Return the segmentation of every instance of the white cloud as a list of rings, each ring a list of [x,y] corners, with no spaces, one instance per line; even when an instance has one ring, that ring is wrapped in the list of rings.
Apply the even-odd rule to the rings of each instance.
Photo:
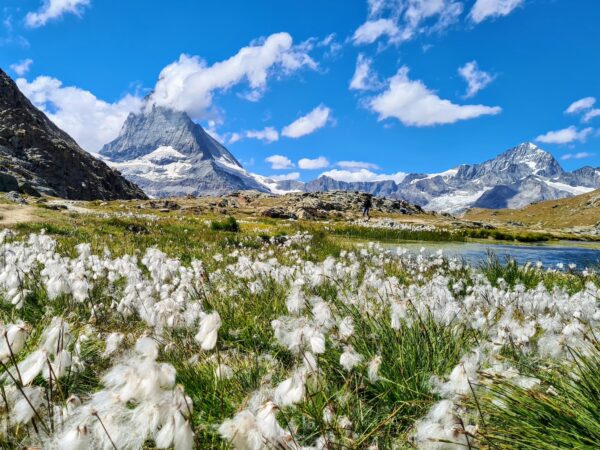
[[[271,155],[264,160],[270,164],[273,170],[282,170],[289,169],[295,167],[295,166],[290,159],[282,155]]]
[[[536,140],[543,143],[554,144],[564,144],[578,141],[584,143],[588,136],[593,132],[593,128],[586,128],[579,131],[575,126],[571,126],[560,130],[550,131],[537,137]]]
[[[321,173],[321,176],[326,176],[339,181],[350,182],[367,182],[391,180],[399,184],[406,177],[406,173],[402,172],[398,172],[394,174],[378,174],[366,169],[362,169],[354,171],[335,169]]]
[[[307,53],[313,46],[309,40],[294,47],[290,34],[278,33],[252,43],[230,58],[209,66],[198,57],[183,55],[176,61],[162,70],[148,105],[157,104],[188,112],[194,120],[202,119],[212,105],[214,92],[226,90],[239,83],[248,82],[251,97],[253,93],[259,97],[264,92],[269,76],[289,74],[303,67],[317,68],[316,64]],[[127,95],[115,103],[109,103],[97,98],[90,92],[77,87],[63,87],[61,81],[47,76],[41,76],[30,82],[23,78],[18,79],[20,89],[61,128],[70,134],[85,149],[92,152],[99,150],[101,146],[115,138],[128,114],[140,110],[144,102],[139,96]],[[236,133],[219,135],[215,127],[209,125],[209,133],[222,142],[234,142],[244,137],[258,138],[268,141],[275,141],[276,130],[268,128],[257,131],[250,131],[243,135]]]
[[[314,159],[305,158],[299,159],[298,164],[299,168],[306,170],[313,170],[327,168],[330,164],[327,158],[321,156]]]
[[[361,25],[355,32],[352,39],[355,45],[370,44],[374,42],[382,36],[387,36],[392,41],[397,41],[400,31],[395,22],[389,19],[376,19],[378,20],[368,21]]]
[[[30,12],[26,15],[25,20],[26,25],[33,28],[42,26],[52,19],[57,19],[67,13],[71,13],[79,16],[82,14],[85,7],[90,5],[90,0],[43,0],[41,7],[35,12]]]
[[[597,100],[593,97],[585,97],[570,104],[568,108],[565,111],[565,113],[572,114],[578,113],[587,110],[591,109],[594,105]]]
[[[488,86],[495,78],[493,75],[479,69],[476,61],[471,61],[458,69],[459,74],[467,83],[467,91],[464,98],[469,98],[474,96],[481,90]]]
[[[329,119],[331,111],[330,108],[323,105],[320,105],[306,115],[301,117],[290,124],[284,127],[281,133],[284,136],[292,138],[298,138],[312,133],[326,125]]]
[[[598,116],[600,116],[600,109],[594,108],[596,109],[591,109],[584,114],[583,119],[584,122],[588,122],[592,119]]]
[[[480,23],[485,20],[510,14],[514,9],[524,3],[524,0],[477,0],[469,14],[471,20],[476,23]]]
[[[381,84],[376,74],[371,69],[372,60],[363,54],[359,54],[357,59],[355,72],[349,86],[350,90],[376,90]]]
[[[584,113],[582,118],[583,122],[588,122],[592,119],[600,115],[600,109],[592,107],[596,104],[596,99],[593,97],[586,97],[572,103],[564,112],[570,114]]]
[[[475,118],[484,115],[494,115],[501,112],[501,108],[482,105],[459,105],[441,98],[428,88],[419,80],[413,81],[408,78],[409,67],[403,66],[396,75],[389,79],[389,85],[386,91],[368,101],[369,107],[378,114],[380,120],[392,117],[396,118],[407,126],[428,126],[440,124],[448,124],[463,120]]]
[[[92,152],[98,151],[102,145],[116,138],[122,125],[129,113],[139,111],[142,106],[143,100],[137,96],[128,94],[115,103],[109,103],[95,97],[91,92],[75,87],[63,87],[60,80],[45,76],[40,76],[30,82],[23,78],[18,78],[16,82],[20,90],[58,126],[69,134],[86,150]]]
[[[586,152],[579,152],[577,153],[568,153],[562,156],[561,159],[563,160],[578,159],[582,159],[591,157],[595,156],[595,154]]]
[[[359,161],[340,161],[335,164],[344,169],[350,170],[367,169],[375,170],[380,169],[378,165],[372,163]]]
[[[271,143],[277,141],[279,138],[279,133],[275,128],[271,127],[266,127],[262,130],[247,130],[240,133],[232,133],[228,143],[233,143],[245,138],[255,139],[263,141],[267,143]]]
[[[242,82],[247,82],[250,90],[244,97],[256,102],[265,91],[269,76],[279,73],[290,74],[304,67],[316,69],[318,64],[307,54],[313,44],[303,43],[297,46],[293,46],[292,37],[287,33],[276,33],[252,43],[248,46],[241,49],[233,56],[226,60],[209,65],[199,57],[182,54],[179,59],[162,70],[149,103],[185,111],[194,119],[202,118],[212,105],[215,92],[224,91]]]
[[[460,1],[448,0],[368,0],[369,11],[368,20],[359,27],[355,32],[352,39],[355,45],[370,44],[387,35],[389,41],[395,44],[410,40],[419,34],[442,31],[457,21],[463,10],[463,6]]]
[[[269,179],[276,181],[297,180],[301,177],[299,172],[291,172],[286,174],[268,176]]]
[[[17,63],[10,65],[10,69],[14,72],[19,76],[22,76],[26,74],[29,70],[31,65],[32,65],[33,61],[32,59],[26,59]]]

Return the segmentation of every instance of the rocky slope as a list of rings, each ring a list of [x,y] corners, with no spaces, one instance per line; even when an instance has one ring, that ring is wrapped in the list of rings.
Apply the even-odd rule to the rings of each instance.
[[[600,189],[588,193],[572,197],[541,202],[518,209],[493,210],[476,208],[466,211],[462,218],[469,220],[486,222],[494,225],[525,229],[546,231],[551,230],[590,236],[600,236]]]
[[[71,199],[87,200],[98,199],[121,199],[146,198],[145,194],[134,184],[122,177],[120,173],[81,149],[71,137],[55,125],[23,95],[10,77],[0,69],[0,191],[18,191],[34,195],[46,194]]]
[[[544,200],[568,197],[584,193],[600,187],[600,169],[587,167],[571,172],[566,172],[551,154],[530,143],[524,143],[501,154],[495,158],[480,164],[462,165],[439,174],[410,174],[398,183],[392,180],[372,182],[356,182],[348,183],[323,176],[306,184],[302,189],[307,191],[354,190],[397,199],[401,199],[421,205],[426,209],[456,213],[474,206],[485,208],[516,208]]]
[[[147,106],[141,113],[129,115],[117,139],[107,144],[99,152],[113,167],[117,168],[129,179],[142,187],[147,194],[154,197],[163,197],[193,195],[223,195],[234,191],[252,189],[269,192],[268,188],[243,169],[241,165],[233,155],[213,138],[199,125],[193,122],[185,112],[176,111],[162,107]]]
[[[241,215],[270,217],[280,219],[302,219],[306,220],[329,219],[355,219],[362,216],[363,205],[366,194],[358,192],[350,192],[344,191],[305,193],[298,192],[276,195],[255,191],[241,191],[222,196],[189,198],[152,200],[139,204],[139,209],[158,210],[164,212],[172,211],[191,212],[198,214],[214,213],[239,216]],[[432,213],[426,213],[420,207],[401,200],[394,200],[374,197],[372,201],[373,206],[371,210],[375,215],[394,216],[400,215],[410,217],[444,218],[443,216]]]

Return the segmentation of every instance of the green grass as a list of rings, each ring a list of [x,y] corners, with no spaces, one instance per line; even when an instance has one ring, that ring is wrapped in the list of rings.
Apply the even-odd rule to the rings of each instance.
[[[573,353],[573,362],[556,365],[550,370],[535,372],[541,383],[537,389],[523,389],[505,380],[488,380],[491,384],[480,391],[476,404],[470,405],[479,409],[482,419],[479,434],[485,448],[541,450],[576,449],[597,449],[600,444],[600,357],[600,349],[597,344],[586,355]]]
[[[460,233],[441,229],[429,231],[427,230],[415,230],[387,228],[365,227],[353,225],[334,225],[327,227],[327,232],[332,235],[346,238],[389,242],[406,241],[464,241],[465,237]]]
[[[210,228],[214,231],[223,231],[236,233],[240,231],[240,225],[234,217],[230,216],[225,219],[220,221],[216,220],[211,221]]]
[[[579,271],[569,270],[565,272],[539,269],[534,266],[524,266],[517,264],[517,262],[508,258],[503,261],[496,255],[490,252],[486,260],[479,267],[482,272],[494,286],[499,286],[501,281],[511,288],[519,284],[529,289],[533,289],[540,284],[544,285],[548,291],[552,291],[556,287],[564,289],[571,294],[571,295],[584,289],[587,282],[592,282],[600,287],[600,278],[596,274],[586,275]]]
[[[466,229],[462,232],[466,238],[467,237],[474,239],[490,239],[504,241],[513,241],[525,243],[546,242],[556,238],[550,234],[546,233],[524,232],[511,232],[494,229],[486,229],[482,228],[480,229]]]

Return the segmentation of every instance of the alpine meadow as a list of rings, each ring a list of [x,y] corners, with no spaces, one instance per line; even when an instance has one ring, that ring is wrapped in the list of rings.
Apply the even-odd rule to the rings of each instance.
[[[226,450],[548,450],[600,448],[600,136],[597,83],[600,6],[595,0],[462,0],[194,1],[2,0],[0,30],[0,448],[42,450]]]

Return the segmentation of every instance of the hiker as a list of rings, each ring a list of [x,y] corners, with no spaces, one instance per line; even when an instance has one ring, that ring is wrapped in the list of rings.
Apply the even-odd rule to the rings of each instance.
[[[367,220],[371,219],[369,213],[372,206],[372,196],[371,194],[367,194],[363,204],[363,217],[366,217]]]

